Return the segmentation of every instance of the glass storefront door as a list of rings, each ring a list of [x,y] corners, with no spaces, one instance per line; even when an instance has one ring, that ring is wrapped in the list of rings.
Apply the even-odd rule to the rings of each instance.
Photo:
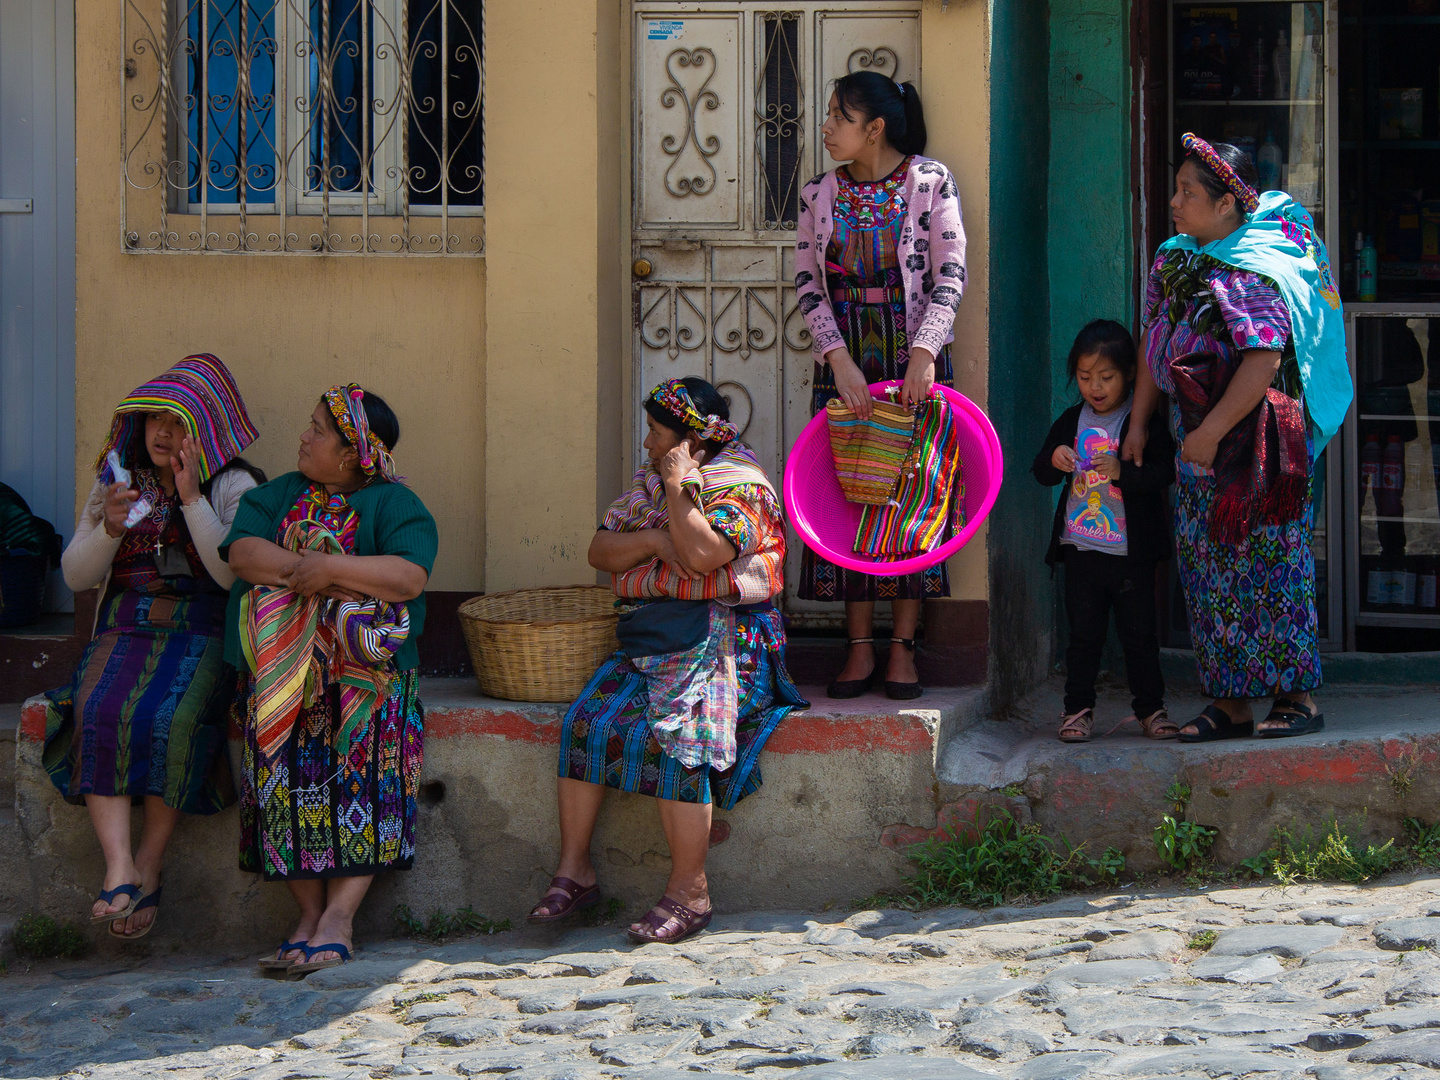
[[[1168,200],[1182,135],[1189,130],[1213,142],[1229,142],[1250,154],[1256,165],[1261,190],[1284,190],[1309,210],[1320,234],[1333,249],[1333,73],[1327,62],[1333,56],[1334,0],[1236,0],[1218,5],[1173,1],[1170,5],[1171,81],[1168,132],[1172,166],[1163,195]],[[1332,443],[1316,462],[1313,546],[1316,565],[1318,618],[1323,647],[1341,649],[1345,630],[1341,566],[1343,472],[1338,463],[1341,452]],[[1165,624],[1171,645],[1188,645],[1188,621],[1173,568]]]

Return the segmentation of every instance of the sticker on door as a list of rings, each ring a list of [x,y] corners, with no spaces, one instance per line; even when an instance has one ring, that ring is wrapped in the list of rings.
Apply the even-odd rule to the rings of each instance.
[[[647,40],[654,41],[675,41],[683,37],[684,27],[684,20],[653,20],[647,22]]]

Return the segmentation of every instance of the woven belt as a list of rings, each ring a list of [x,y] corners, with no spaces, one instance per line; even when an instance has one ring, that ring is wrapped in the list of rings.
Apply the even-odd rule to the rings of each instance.
[[[870,287],[868,288],[843,288],[834,290],[831,295],[832,301],[872,306],[881,306],[903,301],[903,294],[902,290],[883,287]]]

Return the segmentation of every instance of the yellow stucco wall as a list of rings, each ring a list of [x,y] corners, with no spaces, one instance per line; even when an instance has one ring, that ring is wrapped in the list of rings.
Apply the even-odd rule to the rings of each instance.
[[[952,0],[943,11],[939,0],[927,0],[922,12],[921,40],[924,106],[929,139],[926,153],[949,166],[958,182],[967,241],[967,285],[954,328],[952,352],[956,388],[984,407],[987,399],[989,298],[988,294],[989,90],[987,5],[976,0]],[[953,597],[961,599],[988,598],[988,565],[984,531],[950,562]]]
[[[138,255],[122,253],[119,242],[120,4],[85,3],[76,6],[77,176],[76,446],[78,499],[84,500],[94,479],[90,466],[109,425],[113,404],[129,390],[191,352],[213,352],[234,371],[261,438],[246,455],[273,475],[293,469],[299,434],[322,390],[336,381],[358,381],[389,400],[402,422],[396,462],[439,521],[442,540],[430,587],[441,590],[478,590],[484,583],[485,264],[483,259],[242,255]]]
[[[82,5],[77,12],[77,95],[86,105],[77,122],[77,483],[82,499],[90,484],[89,465],[119,396],[188,352],[213,351],[233,367],[262,435],[251,456],[273,474],[293,468],[295,440],[322,388],[350,378],[375,389],[394,404],[404,431],[396,458],[440,523],[441,549],[431,588],[465,590],[594,581],[585,557],[598,512],[628,475],[630,398],[628,4],[623,0],[531,0],[490,4],[486,21],[486,255],[484,260],[372,257],[129,255],[118,244],[119,5]],[[982,403],[986,390],[988,121],[985,5],[974,0],[927,0],[922,18],[923,78],[931,154],[953,167],[960,185],[969,245],[969,285],[956,326],[956,385]],[[952,563],[956,597],[986,596],[984,543],[975,543]]]

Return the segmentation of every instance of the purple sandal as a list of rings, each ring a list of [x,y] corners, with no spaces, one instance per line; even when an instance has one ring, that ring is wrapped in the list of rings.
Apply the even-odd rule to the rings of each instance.
[[[527,921],[533,924],[551,923],[564,919],[578,911],[595,906],[600,901],[600,892],[598,884],[587,887],[567,878],[558,876],[551,879],[547,893],[527,917]],[[557,895],[552,895],[556,890],[560,890]]]
[[[645,914],[638,924],[648,928],[649,933],[640,933],[632,929],[627,932],[630,940],[640,943],[658,942],[663,943],[677,943],[706,928],[712,920],[713,908],[701,913],[688,908],[667,896],[662,896],[654,908]],[[663,933],[664,929],[673,923],[678,923],[677,932],[667,935]],[[670,915],[660,915],[660,909],[667,911]]]

